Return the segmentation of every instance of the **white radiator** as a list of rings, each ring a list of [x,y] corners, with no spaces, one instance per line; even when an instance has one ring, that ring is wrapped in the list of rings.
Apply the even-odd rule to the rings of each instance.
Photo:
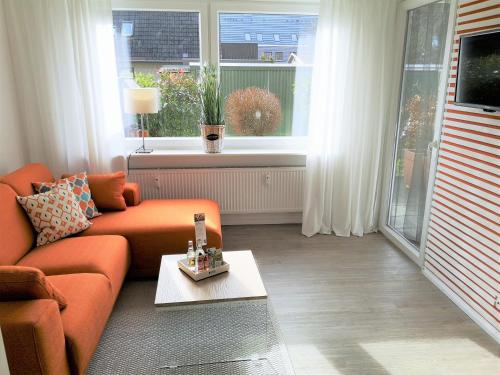
[[[143,199],[202,198],[213,199],[219,203],[222,214],[294,213],[302,212],[303,186],[305,167],[275,167],[273,168],[213,168],[191,169],[142,169],[130,170],[128,180],[138,182],[141,187]]]

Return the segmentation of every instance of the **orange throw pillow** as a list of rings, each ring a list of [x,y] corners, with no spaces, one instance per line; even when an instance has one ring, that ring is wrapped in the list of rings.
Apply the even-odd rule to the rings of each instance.
[[[0,302],[23,300],[42,299],[53,299],[58,303],[60,310],[66,308],[66,301],[62,294],[50,283],[43,272],[37,268],[20,266],[0,266]]]
[[[126,176],[124,172],[115,172],[117,173],[101,174],[88,174],[88,181],[90,188],[92,197],[98,209],[101,210],[113,211],[118,210],[126,210],[126,203],[123,194],[126,180]]]

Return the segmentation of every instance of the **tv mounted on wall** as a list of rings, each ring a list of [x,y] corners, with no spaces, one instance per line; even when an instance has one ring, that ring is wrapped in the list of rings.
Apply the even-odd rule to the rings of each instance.
[[[489,112],[500,111],[500,29],[481,33],[465,35],[460,38],[460,44],[457,73],[457,81],[455,95],[455,104],[465,106],[480,108]]]

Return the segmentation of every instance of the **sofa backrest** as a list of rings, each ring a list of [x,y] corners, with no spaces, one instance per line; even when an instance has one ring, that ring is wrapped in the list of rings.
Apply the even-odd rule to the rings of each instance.
[[[16,195],[25,196],[35,194],[32,184],[34,182],[47,182],[54,181],[53,175],[45,165],[40,163],[31,163],[33,164],[28,164],[6,175],[0,177],[0,182],[8,185],[18,194]]]
[[[0,183],[0,265],[12,265],[16,263],[33,247],[35,237],[31,223],[25,212],[16,200],[17,193],[8,185]]]

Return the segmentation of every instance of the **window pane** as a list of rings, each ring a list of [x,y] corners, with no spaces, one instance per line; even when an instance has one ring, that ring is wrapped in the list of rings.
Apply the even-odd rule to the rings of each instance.
[[[444,49],[446,40],[448,17],[450,9],[450,0],[441,0],[410,10],[408,14],[405,57],[404,61],[397,141],[394,163],[390,208],[388,222],[389,226],[416,247],[420,246],[430,166],[431,150],[429,146],[433,139],[435,118],[439,115],[436,111],[440,78],[443,68]]]
[[[121,87],[158,87],[161,94],[161,108],[158,114],[145,115],[146,136],[158,137],[177,136],[199,136],[198,126],[200,117],[196,81],[200,63],[200,16],[198,12],[152,11],[120,11],[116,10],[112,12],[115,32],[115,43],[118,69]],[[137,116],[124,114],[126,131],[127,136],[140,136]]]
[[[262,135],[281,136],[306,135],[309,103],[309,94],[317,19],[314,15],[265,14],[260,13],[219,13],[219,45],[222,94],[226,97],[225,114],[228,135]],[[249,41],[245,34],[252,35]]]

